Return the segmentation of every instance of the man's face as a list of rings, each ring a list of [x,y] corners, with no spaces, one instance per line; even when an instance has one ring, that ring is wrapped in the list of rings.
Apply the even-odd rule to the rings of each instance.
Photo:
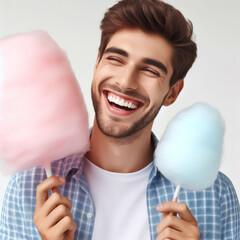
[[[92,86],[92,98],[98,126],[102,132],[106,135],[117,138],[121,138],[130,136],[142,130],[143,128],[148,127],[151,129],[153,121],[164,101],[168,100],[170,90],[169,83],[173,70],[171,63],[171,58],[173,49],[168,42],[158,35],[146,33],[136,29],[124,29],[114,34],[107,45],[101,60],[97,59]]]

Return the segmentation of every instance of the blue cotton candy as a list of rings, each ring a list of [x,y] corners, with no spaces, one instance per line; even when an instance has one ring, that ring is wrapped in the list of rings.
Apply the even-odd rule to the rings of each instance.
[[[161,173],[174,184],[182,187],[187,190],[200,191],[212,186],[217,176],[220,165],[222,153],[225,128],[223,119],[217,110],[209,105],[204,103],[197,103],[177,114],[169,123],[155,151],[155,163]]]

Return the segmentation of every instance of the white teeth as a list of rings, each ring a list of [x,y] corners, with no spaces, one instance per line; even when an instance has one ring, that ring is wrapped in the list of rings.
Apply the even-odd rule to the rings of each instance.
[[[116,104],[119,104],[120,100],[120,98],[118,96],[115,101]]]
[[[107,97],[110,103],[111,102],[112,102],[118,105],[130,108],[131,109],[136,109],[137,107],[136,105],[131,102],[126,101],[123,99],[118,98],[120,97],[116,97],[110,94],[109,93]]]
[[[130,109],[129,105],[128,101],[127,103],[126,101],[124,104],[124,107],[129,107]]]
[[[120,106],[124,106],[125,104],[123,99],[121,99],[119,103]]]
[[[108,100],[111,101],[113,100],[113,98],[111,94],[109,97],[108,95]]]
[[[136,109],[138,107],[135,105],[133,103],[131,108]]]

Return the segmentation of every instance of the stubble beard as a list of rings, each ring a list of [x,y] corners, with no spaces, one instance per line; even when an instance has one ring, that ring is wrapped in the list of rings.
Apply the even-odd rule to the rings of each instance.
[[[154,107],[154,106],[143,116],[139,119],[133,123],[129,123],[129,125],[119,123],[117,119],[113,119],[110,124],[106,119],[105,120],[102,113],[103,111],[101,108],[100,102],[97,101],[93,88],[91,89],[93,106],[95,111],[95,116],[98,127],[103,134],[109,137],[113,138],[117,140],[130,138],[135,136],[136,137],[137,137],[139,132],[144,128],[153,122],[153,121],[157,115],[160,110],[167,95],[164,98],[160,107]]]

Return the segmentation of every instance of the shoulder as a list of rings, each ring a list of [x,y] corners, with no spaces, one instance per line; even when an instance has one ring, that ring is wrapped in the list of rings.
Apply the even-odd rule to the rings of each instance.
[[[217,177],[217,181],[219,181],[219,183],[223,184],[225,187],[231,185],[232,185],[232,183],[230,179],[223,173],[220,171],[219,170]]]
[[[43,181],[46,177],[45,171],[44,168],[40,167],[36,167],[31,169],[20,172],[12,175],[9,180],[8,185],[6,189],[5,196],[5,198],[12,199],[16,199],[13,201],[17,201],[23,200],[29,197],[30,199],[33,194],[35,195],[36,188],[39,183]]]
[[[13,174],[10,179],[8,185],[13,186],[18,186],[22,187],[26,186],[26,187],[30,186],[35,188],[38,184],[47,178],[46,170],[43,166],[38,166],[33,168]],[[75,167],[79,167],[83,156],[82,156],[78,154],[73,154],[68,156],[61,159],[56,160],[51,163],[51,167],[53,174],[59,176],[63,176],[65,172],[70,170]]]
[[[217,178],[214,184],[214,187],[219,188],[220,192],[224,193],[225,192],[231,190],[231,191],[235,191],[233,184],[229,178],[223,173],[219,171],[217,177]]]
[[[231,181],[226,175],[219,171],[217,179],[215,182],[214,188],[218,190],[220,207],[221,219],[222,240],[223,239],[239,239],[240,233],[240,207],[238,198],[234,187]]]
[[[239,208],[239,203],[236,191],[231,181],[224,173],[220,172],[219,171],[217,178],[213,187],[218,194],[221,204],[221,205],[225,205],[227,204],[230,208],[230,205],[234,205]]]

